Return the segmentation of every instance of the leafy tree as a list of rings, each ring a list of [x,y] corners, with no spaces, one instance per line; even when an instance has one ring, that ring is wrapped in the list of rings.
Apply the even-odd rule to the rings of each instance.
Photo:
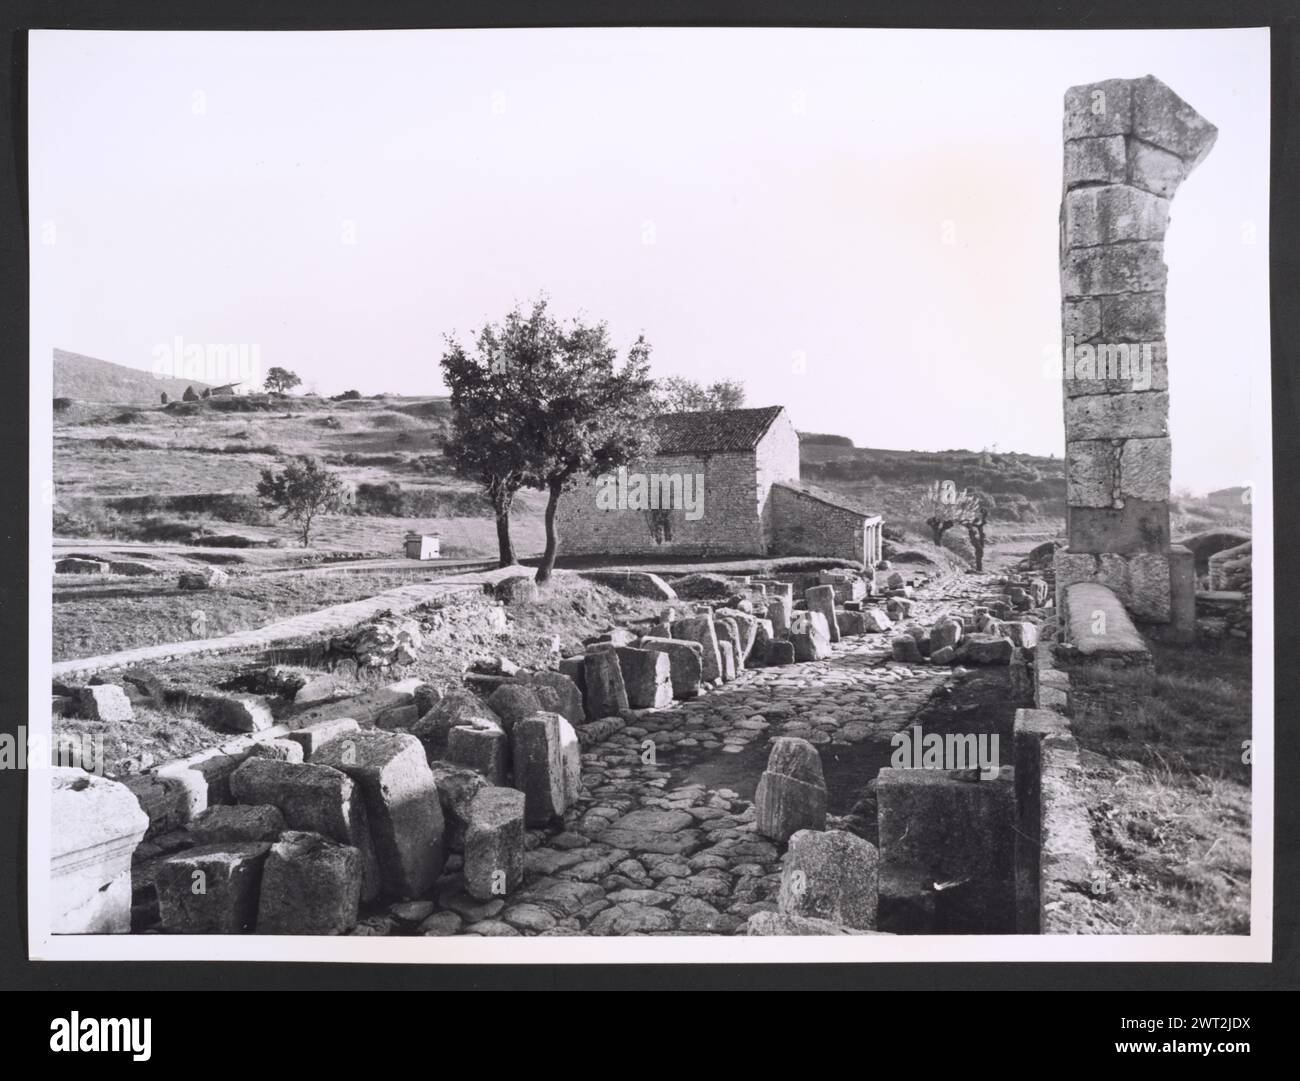
[[[745,400],[744,384],[737,380],[723,380],[707,385],[682,377],[668,377],[655,382],[655,396],[657,412],[668,413],[726,410],[743,407]]]
[[[276,393],[285,393],[302,383],[299,376],[283,367],[273,366],[268,370],[264,380],[264,385],[269,392]]]
[[[313,520],[322,513],[338,509],[343,500],[345,491],[341,478],[322,467],[317,458],[303,456],[289,462],[280,473],[264,468],[256,492],[269,507],[281,510],[283,518],[294,521],[297,525],[302,546],[308,547]]]
[[[526,486],[546,490],[546,549],[536,576],[538,583],[550,580],[559,543],[554,519],[561,495],[584,475],[594,475],[617,468],[649,453],[652,447],[653,382],[648,375],[649,344],[639,337],[621,366],[604,322],[589,326],[575,319],[563,324],[547,312],[546,300],[537,300],[527,314],[516,307],[498,326],[490,324],[480,330],[472,356],[452,340],[441,364],[452,394],[453,434],[446,451],[459,473],[476,478],[484,487],[496,510],[502,566],[515,561],[509,538],[508,508],[519,488]]]

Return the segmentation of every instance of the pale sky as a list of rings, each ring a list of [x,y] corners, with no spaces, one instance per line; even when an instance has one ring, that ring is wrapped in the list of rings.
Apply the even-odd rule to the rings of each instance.
[[[1268,390],[1268,34],[1262,30],[1042,32],[604,29],[299,33],[33,32],[29,51],[33,358],[59,347],[148,370],[160,342],[258,345],[263,364],[289,367],[320,392],[443,393],[437,363],[446,331],[463,336],[546,290],[556,311],[606,320],[621,349],[646,332],[656,374],[744,380],[750,405],[786,404],[798,429],[848,435],[861,447],[1064,452],[1059,376],[1058,234],[1063,93],[1069,85],[1154,73],[1221,130],[1216,147],[1175,196],[1166,248],[1174,485],[1202,490],[1250,481],[1255,454],[1246,402]]]

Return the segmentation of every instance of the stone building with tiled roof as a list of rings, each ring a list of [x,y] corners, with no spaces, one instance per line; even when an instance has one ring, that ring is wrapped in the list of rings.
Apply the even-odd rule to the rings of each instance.
[[[799,437],[783,406],[666,414],[655,418],[658,453],[646,462],[583,483],[562,497],[556,513],[563,554],[671,558],[678,556],[820,555],[873,563],[881,559],[881,518],[852,499],[799,481]]]

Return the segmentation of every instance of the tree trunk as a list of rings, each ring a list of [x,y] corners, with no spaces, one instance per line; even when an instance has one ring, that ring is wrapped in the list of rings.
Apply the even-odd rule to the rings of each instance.
[[[548,485],[549,496],[545,514],[546,547],[535,578],[536,582],[543,584],[550,580],[558,547],[558,539],[555,526],[555,514],[563,488],[562,481],[551,480]]]
[[[499,549],[499,567],[506,567],[516,565],[517,561],[510,533],[510,525],[509,516],[513,498],[513,493],[507,493],[492,499],[496,517],[496,526]]]

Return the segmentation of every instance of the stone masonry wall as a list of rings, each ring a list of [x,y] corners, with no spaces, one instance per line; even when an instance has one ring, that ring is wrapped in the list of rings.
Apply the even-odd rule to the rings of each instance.
[[[862,561],[866,553],[866,537],[863,516],[832,506],[795,489],[779,485],[773,486],[771,502],[776,522],[774,537],[773,554],[783,556],[806,555],[829,556]]]
[[[1057,554],[1057,590],[1083,579],[1108,584],[1138,618],[1163,623],[1171,619],[1169,536],[1170,453],[1163,247],[1173,193],[1213,147],[1218,131],[1160,81],[1150,76],[1072,87],[1065,95],[1064,189],[1060,224],[1068,547]]]
[[[649,514],[640,510],[600,510],[597,505],[597,485],[589,478],[562,496],[557,512],[557,526],[563,555],[741,555],[765,554],[766,547],[756,495],[755,455],[751,453],[714,454],[706,457],[678,456],[656,457],[629,470],[652,474],[701,473],[705,476],[701,518],[689,521],[684,510],[674,508],[669,516],[671,539],[655,540]]]
[[[783,481],[797,481],[800,476],[799,434],[784,410],[775,420],[756,448],[756,497],[761,517],[766,552],[772,552],[777,527],[772,484]]]

